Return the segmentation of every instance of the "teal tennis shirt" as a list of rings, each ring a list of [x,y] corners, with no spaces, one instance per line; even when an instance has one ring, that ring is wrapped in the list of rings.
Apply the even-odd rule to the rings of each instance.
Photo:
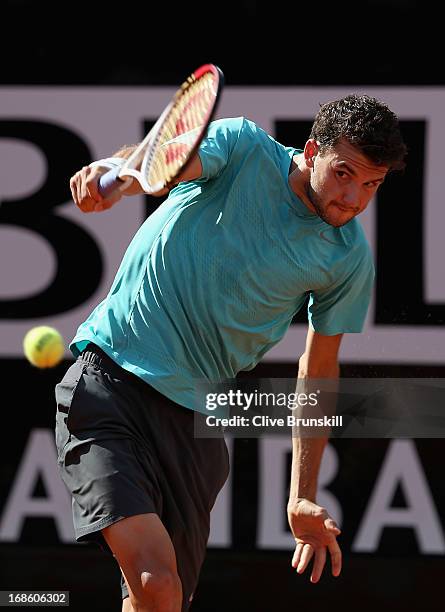
[[[243,117],[213,121],[199,151],[204,173],[199,180],[179,183],[170,193],[168,198],[143,223],[128,247],[109,293],[79,328],[70,346],[76,357],[90,340],[101,348],[122,367],[138,376],[170,399],[188,408],[206,412],[195,396],[195,382],[219,382],[234,378],[239,371],[252,369],[285,334],[293,317],[300,309],[309,295],[309,321],[315,331],[327,335],[361,331],[369,304],[374,275],[371,253],[360,224],[355,218],[341,228],[332,227],[313,214],[291,190],[288,181],[292,158],[298,151],[280,144],[254,123]]]

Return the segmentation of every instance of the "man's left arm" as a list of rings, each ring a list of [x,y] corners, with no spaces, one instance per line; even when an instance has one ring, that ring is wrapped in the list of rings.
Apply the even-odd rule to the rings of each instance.
[[[296,544],[292,565],[300,574],[304,572],[312,558],[314,558],[310,582],[317,583],[323,571],[328,552],[331,558],[332,574],[338,576],[341,570],[341,552],[336,539],[340,532],[338,527],[327,511],[316,503],[317,480],[323,453],[328,437],[309,438],[295,433],[293,437],[293,450],[290,494],[287,509],[289,522]],[[331,336],[325,336],[316,332],[310,327],[308,331],[305,351],[299,361],[298,377],[300,386],[309,387],[311,379],[330,379],[337,381],[339,374],[338,355],[342,334]]]

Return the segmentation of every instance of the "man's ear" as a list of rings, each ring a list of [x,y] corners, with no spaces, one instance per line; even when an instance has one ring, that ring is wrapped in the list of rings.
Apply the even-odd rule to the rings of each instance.
[[[319,151],[319,145],[315,139],[309,139],[305,145],[304,152],[304,156],[305,162],[307,167],[313,168],[314,164],[315,157],[316,157]]]

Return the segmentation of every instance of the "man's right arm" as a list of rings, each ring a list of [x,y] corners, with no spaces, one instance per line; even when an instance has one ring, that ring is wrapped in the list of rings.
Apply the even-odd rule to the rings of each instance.
[[[85,166],[70,178],[70,187],[73,199],[82,212],[101,212],[110,208],[115,204],[120,201],[123,195],[130,196],[142,194],[143,190],[135,179],[124,191],[117,190],[112,195],[104,199],[98,190],[98,183],[100,176],[107,172],[109,168],[98,165],[93,166]],[[187,166],[184,172],[175,180],[174,185],[182,181],[187,181],[194,180],[201,177],[202,171],[202,165],[198,154],[196,154]],[[132,145],[123,147],[113,154],[113,158],[117,158],[128,159],[138,145]],[[170,189],[164,189],[151,195],[160,197],[168,193]]]
[[[175,180],[172,186],[178,183],[200,179],[209,180],[217,178],[229,163],[235,150],[242,139],[244,145],[240,149],[240,154],[242,158],[246,149],[250,151],[252,140],[257,138],[254,124],[241,117],[216,120],[212,122],[208,128],[206,136],[200,144],[199,152],[193,157],[183,173]],[[119,189],[105,200],[98,192],[98,183],[100,176],[106,172],[109,168],[101,167],[95,162],[94,167],[86,166],[77,172],[70,180],[70,184],[73,200],[83,212],[96,212],[106,210],[119,201],[123,195],[135,195],[144,193],[136,180],[122,193]],[[125,145],[114,154],[114,167],[116,167],[116,158],[128,158],[138,145]],[[152,195],[162,196],[168,193],[169,189],[164,189]],[[243,139],[240,133],[244,134]]]

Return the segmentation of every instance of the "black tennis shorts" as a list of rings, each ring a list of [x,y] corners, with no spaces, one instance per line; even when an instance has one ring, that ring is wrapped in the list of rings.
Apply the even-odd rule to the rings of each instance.
[[[93,541],[111,553],[100,531],[123,518],[144,513],[157,513],[169,534],[175,548],[178,571],[183,587],[183,612],[187,610],[196,587],[208,540],[211,509],[229,474],[229,459],[225,441],[221,438],[194,438],[194,419],[206,417],[168,399],[142,380],[121,368],[99,348],[90,344],[67,372],[56,388],[57,405],[55,434],[60,474],[72,496],[73,522],[77,541]],[[122,598],[128,597],[128,590],[122,577]]]

